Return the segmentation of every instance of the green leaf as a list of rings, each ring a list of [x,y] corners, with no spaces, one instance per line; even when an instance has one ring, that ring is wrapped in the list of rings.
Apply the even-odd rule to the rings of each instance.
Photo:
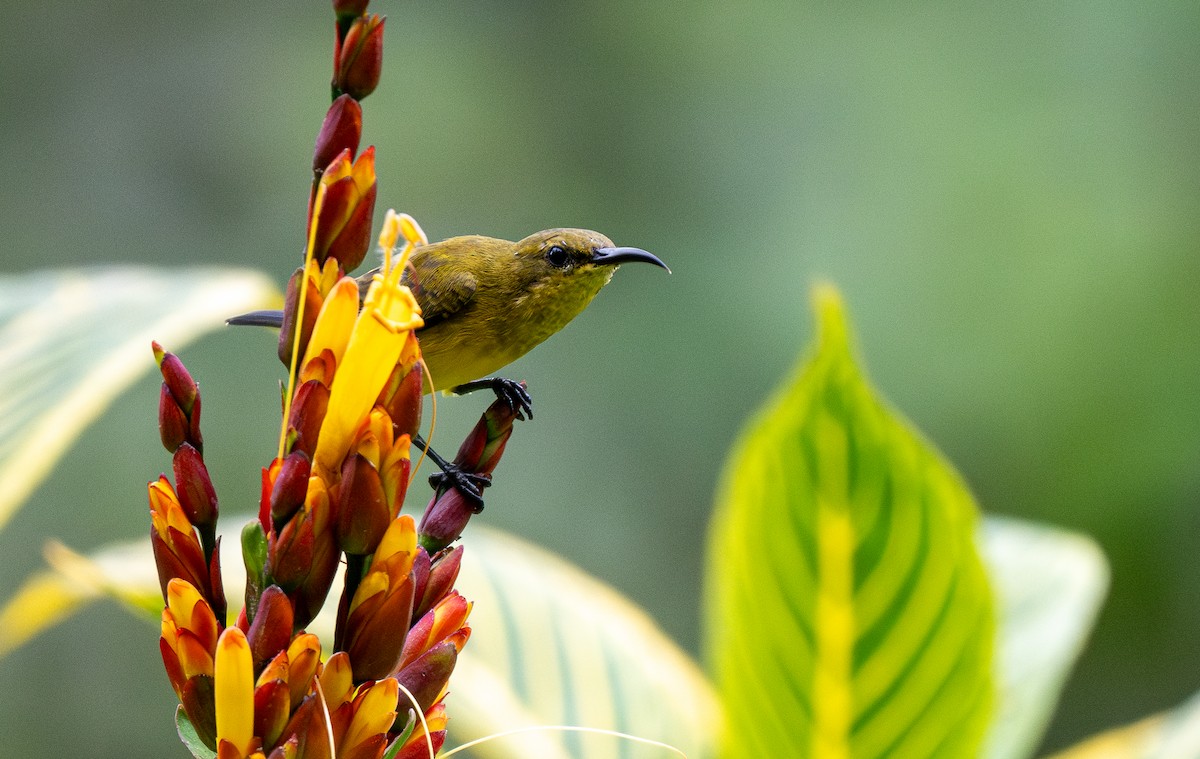
[[[723,757],[767,756],[795,758],[968,757],[977,756],[992,709],[991,659],[995,629],[993,601],[975,539],[977,511],[970,494],[952,468],[895,413],[881,402],[854,362],[844,312],[836,291],[823,287],[815,297],[820,329],[815,354],[743,434],[724,476],[710,538],[707,584],[707,649],[731,728],[723,741]]]
[[[0,278],[0,483],[0,530],[79,434],[134,380],[153,367],[149,344],[155,338],[174,350],[240,312],[265,307],[278,300],[277,288],[259,273],[234,269],[191,269],[159,270],[130,267],[110,267],[78,270],[42,271]]]
[[[472,524],[463,540],[465,552],[458,588],[474,605],[471,615],[472,636],[460,659],[450,685],[451,736],[460,742],[522,727],[563,725],[611,730],[672,745],[693,759],[712,756],[719,717],[717,701],[701,671],[642,611],[618,593],[557,556],[518,538]],[[473,755],[495,757],[666,759],[670,751],[612,736],[542,730],[473,747]]]
[[[178,735],[185,746],[195,759],[216,759],[217,753],[206,746],[200,738],[182,706],[176,708],[176,723]]]
[[[1097,544],[1084,536],[1012,519],[988,517],[983,524],[983,550],[997,598],[1000,621],[1000,634],[995,668],[998,686],[997,709],[983,756],[989,759],[1021,759],[1032,756],[1043,736],[1067,676],[1084,645],[1108,586],[1108,567]]]

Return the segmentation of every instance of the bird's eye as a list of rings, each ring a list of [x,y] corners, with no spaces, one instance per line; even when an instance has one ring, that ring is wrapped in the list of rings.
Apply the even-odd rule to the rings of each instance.
[[[565,248],[559,245],[554,245],[547,250],[546,257],[550,264],[558,268],[565,268],[569,262],[569,257]]]

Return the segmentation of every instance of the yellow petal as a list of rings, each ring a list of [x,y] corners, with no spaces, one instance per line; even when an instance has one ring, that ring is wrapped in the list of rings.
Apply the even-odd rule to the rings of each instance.
[[[330,710],[333,711],[349,700],[353,688],[352,667],[348,655],[344,652],[337,652],[324,665],[320,678],[321,688]]]
[[[401,515],[390,524],[375,552],[374,562],[379,562],[399,553],[413,554],[416,550],[417,539],[415,523],[411,515]]]
[[[313,677],[320,662],[320,655],[321,649],[319,639],[311,633],[306,633],[297,636],[288,647],[288,663],[289,673],[287,678],[292,704],[299,704],[307,694]]]
[[[251,753],[253,737],[253,692],[254,682],[252,658],[250,648],[242,631],[234,626],[224,631],[217,643],[214,674],[214,686],[217,739],[230,742],[244,755]]]
[[[348,152],[342,152],[327,168],[321,178],[321,185],[329,185],[347,176],[352,176],[353,166],[350,160]]]
[[[384,572],[370,571],[361,581],[348,608],[348,613],[352,613],[364,602],[375,595],[386,592],[390,586],[389,576]]]
[[[357,283],[353,278],[343,277],[324,300],[307,347],[302,367],[328,347],[335,359],[335,366],[341,363],[358,311],[359,301],[359,292]]]
[[[399,692],[397,681],[391,678],[386,678],[368,686],[360,686],[355,712],[341,745],[343,750],[351,749],[366,740],[387,730],[395,720],[397,701]]]
[[[188,627],[191,622],[195,605],[204,600],[195,587],[185,580],[178,578],[174,578],[168,583],[167,592],[167,606],[176,622],[180,627]]]

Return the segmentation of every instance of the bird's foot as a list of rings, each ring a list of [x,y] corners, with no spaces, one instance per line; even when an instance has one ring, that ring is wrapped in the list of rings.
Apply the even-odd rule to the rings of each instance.
[[[458,491],[468,502],[475,513],[481,512],[485,506],[481,491],[492,484],[491,475],[465,472],[456,465],[451,464],[446,466],[444,470],[430,475],[429,480],[430,485],[437,491],[452,488]]]
[[[490,389],[496,394],[497,398],[505,401],[518,420],[532,419],[532,400],[531,396],[523,383],[514,380],[498,377],[472,381],[455,387],[452,392],[457,395],[461,395],[484,389]]]

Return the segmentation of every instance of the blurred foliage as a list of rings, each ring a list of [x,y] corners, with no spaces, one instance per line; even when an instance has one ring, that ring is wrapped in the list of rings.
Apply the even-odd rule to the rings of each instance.
[[[472,231],[514,238],[551,225],[587,226],[660,255],[677,273],[667,279],[624,270],[584,316],[509,372],[530,382],[538,417],[517,431],[482,518],[566,555],[634,597],[682,644],[695,650],[701,553],[718,463],[743,420],[783,372],[804,337],[806,285],[819,275],[839,283],[851,305],[874,383],[955,462],[985,510],[1045,520],[1096,536],[1113,563],[1113,592],[1051,732],[1048,748],[1180,702],[1200,684],[1200,567],[1193,559],[1200,520],[1200,172],[1200,7],[1193,2],[1095,3],[981,7],[605,2],[480,4],[460,1],[372,5],[390,16],[383,85],[367,103],[365,141],[379,146],[380,204],[412,212],[434,238]],[[311,145],[328,99],[328,13],[322,3],[129,4],[8,3],[0,61],[0,154],[10,178],[0,188],[0,271],[103,262],[253,265],[282,280],[298,261]],[[94,609],[0,664],[0,731],[13,755],[80,754],[82,735],[96,754],[179,755],[152,629],[109,607]],[[145,531],[144,483],[167,467],[153,429],[157,382],[146,378],[86,435],[0,538],[0,588],[15,588],[51,534],[83,549]],[[252,505],[258,474],[244,463],[270,454],[278,411],[273,336],[234,330],[201,341],[183,356],[205,388],[206,455],[227,509]],[[472,400],[442,399],[438,435],[454,441],[480,412]],[[46,741],[46,703],[72,728]]]

